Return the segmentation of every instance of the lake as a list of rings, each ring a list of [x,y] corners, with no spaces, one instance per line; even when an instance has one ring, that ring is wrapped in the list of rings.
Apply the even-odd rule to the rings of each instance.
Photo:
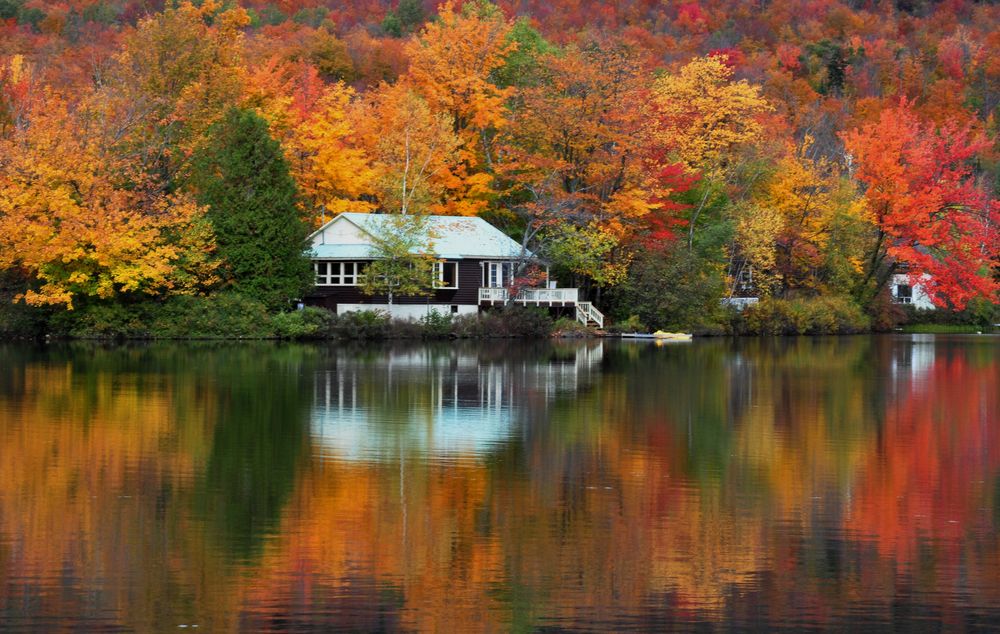
[[[0,630],[171,631],[505,631],[714,629],[719,624],[740,628],[967,629],[1000,625],[1000,337],[901,335],[868,337],[711,340],[674,344],[602,340],[329,346],[262,343],[106,345],[88,344],[0,345]]]

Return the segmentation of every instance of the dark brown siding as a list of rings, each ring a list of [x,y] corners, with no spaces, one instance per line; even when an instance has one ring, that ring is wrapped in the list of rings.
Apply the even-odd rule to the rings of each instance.
[[[405,305],[438,304],[478,305],[478,291],[482,282],[482,273],[481,260],[458,260],[458,289],[436,289],[433,295],[424,297],[393,296],[394,304]],[[334,310],[337,304],[345,303],[352,304],[386,304],[388,299],[383,295],[370,296],[363,294],[357,286],[318,286],[313,288],[304,300],[306,305],[319,306]]]

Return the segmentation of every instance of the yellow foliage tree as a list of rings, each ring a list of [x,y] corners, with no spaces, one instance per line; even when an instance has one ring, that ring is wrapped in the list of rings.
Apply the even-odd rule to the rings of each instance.
[[[328,213],[334,214],[346,211],[370,211],[374,204],[362,198],[376,193],[376,173],[371,165],[368,153],[358,142],[350,112],[354,90],[339,83],[328,88],[312,110],[292,131],[286,143],[292,173],[306,202],[310,207],[310,217],[318,213],[325,219]]]
[[[49,94],[43,110],[32,113],[30,125],[0,143],[0,269],[16,268],[38,282],[20,298],[32,305],[62,305],[70,309],[80,297],[109,298],[122,293],[148,293],[189,292],[212,281],[214,266],[208,259],[213,247],[210,229],[201,220],[201,210],[188,196],[167,194],[128,163],[107,150],[105,131],[99,127],[100,118],[86,112],[73,113],[61,98]]]
[[[246,83],[246,72],[242,63],[243,37],[241,29],[249,23],[249,15],[241,8],[222,10],[219,2],[212,0],[197,6],[188,1],[142,20],[135,29],[124,36],[122,52],[118,55],[112,79],[104,85],[102,98],[108,102],[109,110],[121,123],[121,140],[138,153],[145,165],[172,179],[183,169],[186,160],[203,139],[204,132],[231,107],[240,102]]]
[[[798,147],[790,146],[786,154],[776,163],[774,172],[754,200],[760,208],[772,211],[781,218],[781,227],[774,245],[776,261],[772,262],[786,287],[819,289],[822,285],[822,269],[834,251],[850,259],[852,254],[843,252],[843,244],[831,250],[830,242],[846,222],[861,223],[866,221],[864,205],[855,188],[850,186],[831,162],[823,157],[811,158],[812,139],[808,136]],[[859,267],[860,261],[856,260],[848,265]]]
[[[741,285],[752,286],[755,294],[767,296],[771,294],[775,279],[774,271],[777,258],[777,241],[784,228],[784,219],[779,210],[771,207],[748,204],[736,205],[732,212],[735,218],[735,242],[738,252],[733,254],[740,257],[731,257],[729,273],[730,296],[741,294]]]
[[[695,59],[682,67],[678,73],[664,76],[655,81],[652,90],[652,100],[658,112],[660,123],[659,137],[664,146],[673,149],[691,169],[711,173],[725,168],[733,150],[758,138],[762,128],[756,117],[772,109],[757,87],[744,80],[732,81],[733,71],[717,55]]]

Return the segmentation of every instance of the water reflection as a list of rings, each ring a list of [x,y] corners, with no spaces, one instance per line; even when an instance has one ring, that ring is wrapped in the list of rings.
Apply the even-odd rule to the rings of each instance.
[[[312,425],[313,437],[327,450],[327,457],[351,460],[396,460],[403,451],[431,459],[480,455],[496,451],[517,434],[516,423],[529,403],[546,403],[560,395],[572,395],[589,383],[598,371],[603,354],[603,341],[572,344],[545,346],[535,355],[506,345],[500,347],[511,354],[498,354],[498,349],[457,345],[388,348],[380,355],[335,355],[320,365],[314,378]]]
[[[717,341],[662,347],[639,342],[440,344],[352,348],[293,346],[0,347],[0,629],[169,629],[196,624],[210,630],[385,630],[686,629],[726,621],[742,627],[813,626],[975,627],[1000,620],[1000,343],[995,337],[915,337]]]

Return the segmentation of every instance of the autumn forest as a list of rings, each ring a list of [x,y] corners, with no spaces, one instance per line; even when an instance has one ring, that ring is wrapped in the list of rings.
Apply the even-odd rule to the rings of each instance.
[[[1000,5],[991,2],[914,0],[628,0],[327,1],[0,0],[0,300],[22,318],[57,318],[111,307],[238,294],[272,312],[285,310],[312,282],[304,236],[338,212],[479,215],[546,259],[560,279],[582,289],[613,318],[650,326],[718,327],[726,322],[723,298],[754,296],[776,306],[820,302],[882,329],[904,318],[889,291],[894,274],[921,281],[937,308],[997,321],[1000,74]]]

